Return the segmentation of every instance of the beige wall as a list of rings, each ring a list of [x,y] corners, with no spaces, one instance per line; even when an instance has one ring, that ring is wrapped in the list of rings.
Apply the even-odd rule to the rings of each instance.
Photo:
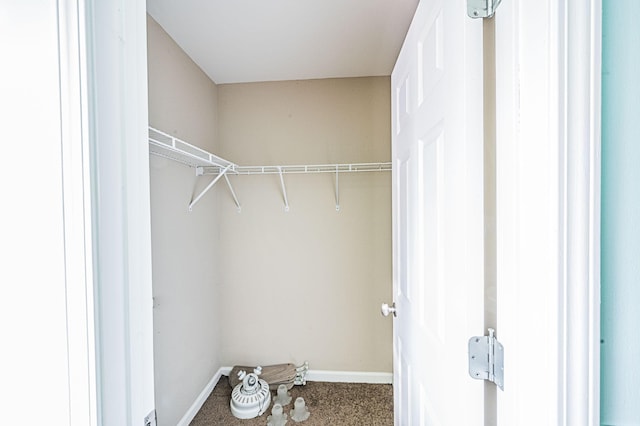
[[[209,193],[189,214],[187,207],[193,192],[207,183],[205,178],[196,178],[194,169],[152,155],[150,159],[154,313],[154,345],[156,406],[159,426],[173,426],[180,420],[220,366],[219,334],[216,305],[218,298],[216,294],[218,266],[218,220],[216,216],[216,191]],[[149,120],[150,125],[208,150],[216,151],[217,115],[216,87],[169,37],[155,21],[148,17]]]
[[[389,172],[340,175],[340,212],[335,211],[334,175],[285,175],[290,211],[285,213],[278,175],[231,177],[243,209],[237,213],[231,197],[221,192],[219,207],[222,275],[220,315],[225,326],[221,331],[220,361],[225,365],[309,361],[312,369],[392,372],[392,321],[379,314],[380,302],[391,300],[391,176]],[[390,161],[390,85],[387,77],[223,85],[218,85],[220,155],[242,165],[310,164]]]

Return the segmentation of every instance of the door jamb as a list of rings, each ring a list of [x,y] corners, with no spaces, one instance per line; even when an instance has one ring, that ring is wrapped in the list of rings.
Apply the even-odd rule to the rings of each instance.
[[[580,4],[569,2],[512,0],[503,4],[496,15],[497,118],[497,218],[498,336],[505,345],[505,392],[498,392],[498,425],[517,425],[539,420],[541,424],[577,424],[594,426],[599,424],[600,240],[600,128],[601,0],[589,0]],[[543,341],[546,354],[533,356],[526,348],[530,341]],[[532,377],[530,367],[535,358],[537,377]]]

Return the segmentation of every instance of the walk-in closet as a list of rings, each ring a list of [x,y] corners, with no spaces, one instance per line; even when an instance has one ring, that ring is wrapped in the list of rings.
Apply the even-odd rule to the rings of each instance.
[[[150,162],[154,316],[154,351],[156,408],[161,426],[180,422],[222,367],[308,361],[311,370],[332,381],[362,380],[391,383],[392,370],[392,321],[380,315],[380,303],[392,298],[390,80],[388,76],[294,80],[217,84],[201,69],[150,14],[147,21]]]

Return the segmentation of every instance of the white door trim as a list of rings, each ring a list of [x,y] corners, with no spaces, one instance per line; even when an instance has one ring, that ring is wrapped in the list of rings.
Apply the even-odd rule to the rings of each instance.
[[[497,263],[498,337],[505,346],[505,392],[498,392],[498,425],[550,424],[567,425],[599,425],[599,295],[600,69],[601,1],[571,2],[512,0],[502,3],[496,15],[497,118]]]
[[[565,324],[566,330],[564,367],[566,385],[564,392],[566,407],[566,424],[596,426],[600,424],[600,239],[601,91],[601,71],[602,9],[601,0],[590,0],[583,2],[566,2],[565,30],[567,35],[565,84],[567,100],[566,104],[567,152],[564,164],[566,179],[566,273]]]
[[[83,0],[86,12],[89,100],[89,131],[91,151],[91,180],[96,320],[96,351],[98,386],[98,424],[141,425],[154,406],[153,331],[149,176],[146,29],[146,5],[144,1],[109,2],[94,0]]]
[[[97,408],[98,388],[96,372],[96,345],[94,295],[91,188],[88,125],[87,62],[84,2],[60,2],[58,8],[61,110],[60,114],[62,151],[65,267],[68,357],[69,373],[69,405],[71,425],[98,425]]]

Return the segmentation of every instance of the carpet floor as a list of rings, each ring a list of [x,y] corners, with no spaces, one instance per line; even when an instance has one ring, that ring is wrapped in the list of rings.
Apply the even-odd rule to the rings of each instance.
[[[308,382],[303,386],[295,386],[289,391],[292,397],[291,403],[284,407],[284,411],[288,416],[296,397],[303,397],[310,413],[310,417],[305,421],[298,423],[302,426],[358,425],[377,426],[393,426],[393,402],[392,385],[384,384],[365,384]],[[267,425],[267,417],[271,414],[272,403],[262,416],[246,420],[237,419],[232,414],[229,406],[232,389],[226,376],[222,376],[212,392],[192,422],[190,426],[207,426],[211,425],[240,426]],[[299,424],[289,418],[286,426]],[[272,400],[277,394],[272,390]]]

